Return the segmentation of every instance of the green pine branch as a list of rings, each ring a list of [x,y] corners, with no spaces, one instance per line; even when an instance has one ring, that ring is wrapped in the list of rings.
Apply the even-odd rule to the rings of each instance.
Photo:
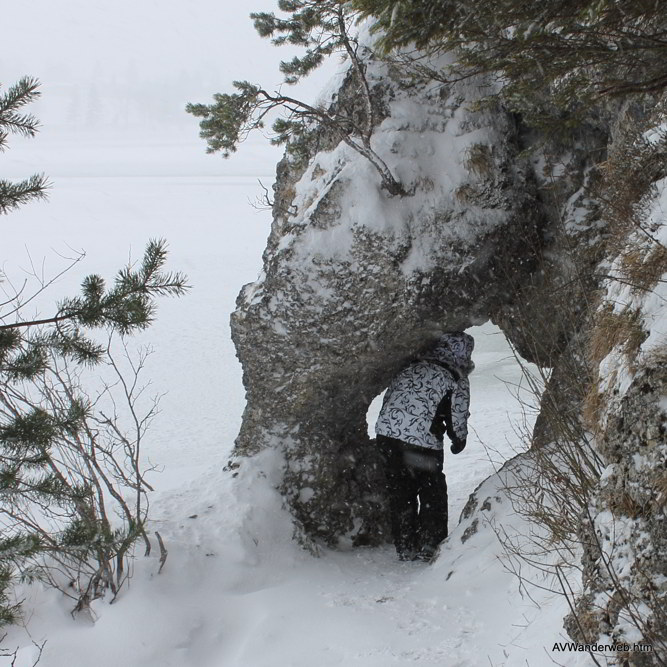
[[[365,127],[359,127],[351,117],[330,112],[322,108],[313,106],[297,99],[280,93],[271,94],[258,86],[245,82],[234,82],[234,86],[241,92],[234,94],[216,94],[212,105],[188,105],[185,110],[202,119],[200,136],[206,140],[208,145],[207,152],[211,153],[220,151],[225,158],[237,149],[238,144],[253,130],[263,126],[264,117],[276,108],[288,111],[289,119],[278,119],[273,126],[275,134],[272,143],[277,144],[288,143],[293,136],[305,133],[308,124],[313,121],[327,127],[339,139],[369,160],[381,176],[382,187],[391,195],[404,195],[405,191],[381,157],[370,147],[370,135],[372,128],[366,122]]]
[[[17,183],[13,183],[5,180],[0,180],[0,214],[6,214],[12,210],[16,209],[23,205],[35,200],[47,198],[46,192],[50,186],[48,181],[44,175],[34,175],[23,181]]]
[[[24,77],[15,84],[9,87],[6,93],[0,95],[0,142],[0,149],[4,144],[4,140],[9,132],[26,136],[34,136],[40,126],[34,115],[18,112],[22,107],[36,100],[40,94],[38,90],[39,81],[31,77]]]
[[[150,240],[138,269],[131,266],[121,269],[116,276],[113,287],[107,290],[105,282],[99,275],[90,275],[84,279],[80,296],[64,299],[59,305],[57,314],[50,317],[0,325],[0,333],[53,324],[59,326],[59,336],[64,339],[63,345],[79,346],[85,341],[77,327],[95,328],[105,327],[124,335],[149,326],[153,322],[155,306],[154,299],[158,296],[181,296],[189,289],[186,276],[179,272],[164,272],[163,268],[167,258],[166,242],[162,240]],[[71,329],[64,328],[63,323],[71,325]],[[2,342],[0,338],[0,353],[2,350]]]
[[[286,1],[282,0],[278,3],[280,10],[292,14],[288,19],[277,18],[274,13],[262,12],[251,14],[255,28],[260,36],[270,38],[274,45],[279,46],[286,44],[305,47],[306,51],[304,56],[295,56],[291,61],[282,61],[279,66],[287,84],[294,84],[319,66],[325,58],[335,52],[344,50],[344,42],[346,35],[339,32],[338,16],[343,10],[343,3],[338,0],[326,0],[322,1],[312,0]]]
[[[662,3],[651,0],[570,0],[566,2],[528,3],[517,0],[500,0],[491,4],[483,0],[470,0],[464,3],[453,0],[415,0],[408,2],[393,0],[351,0],[352,6],[364,16],[373,16],[376,20],[374,28],[380,35],[377,46],[388,55],[395,50],[410,62],[409,50],[415,47],[427,52],[451,52],[457,54],[458,63],[440,74],[441,80],[455,81],[465,73],[488,73],[502,77],[504,83],[502,95],[512,108],[525,113],[535,114],[537,122],[544,113],[540,108],[546,99],[557,115],[585,110],[605,97],[660,93],[667,88],[667,16]]]
[[[212,104],[188,104],[185,110],[200,119],[200,137],[206,140],[208,153],[220,152],[226,158],[236,151],[239,144],[254,130],[264,127],[265,118],[276,109],[286,112],[287,116],[276,120],[273,125],[273,144],[287,144],[287,151],[294,155],[300,155],[303,149],[303,139],[309,126],[317,124],[324,126],[342,141],[369,160],[380,175],[382,188],[392,195],[406,195],[405,191],[382,158],[372,149],[370,139],[375,123],[370,87],[366,75],[365,67],[358,55],[358,45],[349,32],[356,16],[344,0],[279,0],[279,9],[290,14],[289,18],[279,18],[273,13],[264,12],[250,14],[260,36],[270,38],[275,46],[290,44],[306,47],[305,54],[280,63],[287,84],[295,83],[321,64],[326,57],[337,51],[344,52],[350,60],[352,73],[361,93],[360,102],[363,106],[362,120],[358,123],[352,115],[311,105],[281,92],[270,93],[259,85],[244,81],[235,81],[233,85],[237,92],[214,95]]]
[[[33,115],[20,111],[24,106],[36,100],[40,94],[38,90],[39,82],[36,78],[24,77],[15,84],[9,87],[6,92],[0,94],[0,152],[6,149],[7,140],[10,134],[16,134],[28,137],[34,136],[40,126],[37,120]],[[33,200],[45,198],[49,184],[45,176],[38,174],[19,182],[15,183],[5,180],[0,180],[0,214],[5,214]]]

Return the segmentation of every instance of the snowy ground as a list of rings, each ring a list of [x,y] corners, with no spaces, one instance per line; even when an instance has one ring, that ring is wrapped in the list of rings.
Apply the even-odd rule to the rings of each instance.
[[[27,262],[26,247],[36,265],[45,257],[47,275],[63,264],[55,253],[68,254],[67,246],[86,249],[87,258],[50,290],[54,298],[73,293],[81,276],[94,270],[110,277],[129,255],[138,257],[148,237],[167,237],[171,248],[171,266],[188,273],[194,289],[186,298],[161,303],[157,324],[142,338],[156,348],[148,370],[158,391],[169,389],[149,444],[149,459],[164,469],[150,480],[157,488],[152,500],[154,526],[164,536],[170,557],[159,577],[157,556],[137,557],[131,585],[114,605],[95,602],[96,622],[70,616],[67,601],[37,586],[23,589],[26,628],[12,628],[3,645],[20,648],[16,667],[32,665],[35,653],[30,641],[47,641],[40,667],[311,667],[462,666],[577,665],[574,653],[552,653],[553,642],[566,641],[560,622],[567,610],[564,598],[534,588],[533,600],[519,593],[518,580],[503,567],[497,538],[487,525],[461,545],[462,526],[454,531],[434,566],[398,562],[390,548],[323,553],[317,560],[290,542],[290,522],[257,466],[257,484],[222,471],[240,423],[244,400],[240,369],[229,337],[228,318],[241,285],[255,279],[270,221],[268,212],[255,212],[247,203],[261,194],[257,177],[270,184],[276,152],[249,144],[232,163],[205,157],[193,130],[174,129],[167,135],[64,134],[53,130],[28,143],[18,142],[2,159],[2,175],[17,178],[44,170],[54,183],[49,203],[28,205],[3,222],[3,268],[18,281]],[[471,491],[521,445],[521,409],[509,389],[520,381],[520,372],[500,334],[489,325],[472,331],[477,341],[472,389],[472,433],[467,450],[446,460],[450,493],[451,530]],[[496,494],[497,479],[484,488],[485,495]],[[512,516],[507,503],[499,511]]]

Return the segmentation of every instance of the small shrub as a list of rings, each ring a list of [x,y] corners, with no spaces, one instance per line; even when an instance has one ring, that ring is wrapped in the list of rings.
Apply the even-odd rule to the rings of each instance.
[[[596,367],[616,346],[622,346],[623,352],[629,361],[633,361],[641,345],[648,335],[642,327],[639,311],[628,309],[616,312],[612,304],[605,304],[596,315],[590,337],[590,352],[592,364]]]
[[[471,172],[481,177],[485,177],[491,174],[493,167],[492,149],[487,145],[483,144],[473,144],[466,149],[464,157],[464,166]]]

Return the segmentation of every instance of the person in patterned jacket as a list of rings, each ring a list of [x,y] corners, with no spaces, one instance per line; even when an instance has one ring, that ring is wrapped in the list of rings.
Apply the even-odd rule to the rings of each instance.
[[[443,334],[433,347],[420,355],[394,378],[387,389],[376,425],[377,442],[384,465],[389,499],[393,541],[400,559],[432,561],[439,544],[448,536],[448,512],[446,479],[442,469],[444,460],[443,443],[445,432],[451,441],[451,453],[458,454],[466,447],[469,400],[470,393],[468,376],[474,367],[471,356],[475,340],[465,332]]]

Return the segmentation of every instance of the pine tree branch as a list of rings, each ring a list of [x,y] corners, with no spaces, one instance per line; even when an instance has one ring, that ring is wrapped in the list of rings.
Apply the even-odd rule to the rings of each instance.
[[[0,214],[5,214],[33,200],[46,198],[46,190],[51,186],[44,175],[33,175],[29,179],[16,183],[12,183],[5,180],[0,180]]]
[[[40,126],[37,120],[32,114],[21,114],[16,111],[22,107],[36,100],[40,95],[38,88],[40,84],[36,78],[24,77],[8,89],[6,93],[0,96],[0,128],[25,136],[34,136]]]
[[[47,318],[28,321],[22,321],[10,324],[4,324],[0,325],[0,331],[7,330],[11,330],[39,326],[59,323],[60,322],[74,319],[81,313],[71,313]]]
[[[371,149],[369,139],[365,139],[362,132],[362,144],[356,142],[344,128],[343,122],[348,122],[347,117],[342,117],[342,121],[337,118],[333,118],[326,112],[294,98],[280,94],[273,95],[260,88],[258,94],[271,103],[273,107],[288,107],[298,116],[307,116],[320,122],[332,130],[344,142],[371,162],[382,178],[382,187],[392,195],[404,195],[405,191],[400,183],[396,180],[388,166],[376,152]]]

